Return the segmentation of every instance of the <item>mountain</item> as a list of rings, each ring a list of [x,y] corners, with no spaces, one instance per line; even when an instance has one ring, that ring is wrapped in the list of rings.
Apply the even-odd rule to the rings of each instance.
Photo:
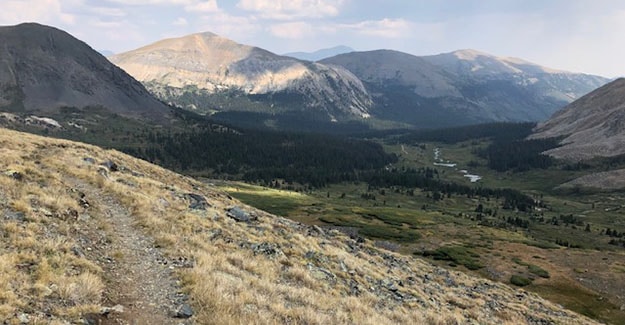
[[[323,59],[341,54],[352,52],[355,50],[346,46],[341,45],[330,48],[322,49],[312,52],[294,52],[282,54],[285,56],[293,57],[302,60],[311,61],[315,62]]]
[[[115,53],[109,50],[99,50],[98,52],[104,56],[106,57],[107,56],[111,56],[115,54]]]
[[[0,246],[0,294],[3,298],[0,318],[11,324],[257,324],[305,323],[310,324],[597,324],[593,320],[565,309],[526,291],[439,267],[418,258],[387,251],[360,237],[350,237],[334,229],[303,225],[243,204],[209,184],[183,176],[115,151],[75,142],[41,137],[0,128],[3,158],[0,162]]]
[[[280,56],[259,48],[242,45],[208,32],[163,40],[132,51],[111,56],[110,60],[144,83],[153,93],[163,100],[185,108],[211,113],[233,110],[239,110],[277,114],[290,111],[305,112],[322,120],[335,120],[368,117],[372,99],[358,78],[344,68],[298,60],[290,57]]]
[[[141,120],[147,120],[158,123],[168,123],[171,116],[171,109],[151,95],[144,86],[83,42],[65,32],[55,28],[32,23],[0,27],[0,107],[0,111],[24,114],[38,114],[47,115],[71,108],[78,110],[88,108]]]
[[[599,156],[607,157],[625,154],[625,79],[620,78],[580,98],[554,114],[550,119],[538,125],[531,136],[533,138],[564,137],[562,141],[563,146],[547,151],[547,153],[555,157],[576,160],[588,159]]]
[[[582,95],[606,83],[608,79],[596,76],[557,71],[515,58],[502,58],[472,50],[463,50],[431,56],[419,57],[391,50],[378,50],[366,52],[354,52],[325,59],[319,62],[326,64],[343,66],[360,78],[372,95],[375,104],[371,111],[372,116],[397,120],[403,120],[415,125],[425,127],[434,127],[500,121],[543,121],[555,111]]]

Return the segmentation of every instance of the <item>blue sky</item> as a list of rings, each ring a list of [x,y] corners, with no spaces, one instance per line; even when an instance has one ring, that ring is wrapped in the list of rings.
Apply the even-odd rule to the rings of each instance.
[[[169,0],[0,0],[0,25],[10,25],[30,21],[51,25],[65,30],[99,50],[110,50],[117,53],[137,48],[161,39],[206,31],[213,32],[241,43],[258,46],[277,53],[314,50],[340,45],[347,45],[357,50],[392,49],[418,55],[435,54],[470,48],[501,56],[519,57],[552,68],[603,75],[608,77],[625,76],[625,1],[599,0],[439,0]]]

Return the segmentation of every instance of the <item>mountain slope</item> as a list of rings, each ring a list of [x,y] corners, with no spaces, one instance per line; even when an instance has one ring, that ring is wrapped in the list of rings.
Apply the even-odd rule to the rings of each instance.
[[[625,79],[620,78],[584,96],[557,112],[548,120],[538,125],[535,129],[531,138],[565,137],[562,142],[563,146],[546,152],[556,157],[576,160],[587,159],[598,156],[607,157],[625,154]]]
[[[509,58],[500,58],[473,50],[463,50],[439,55],[419,57],[395,51],[381,50],[366,52],[356,52],[340,55],[319,61],[326,64],[334,64],[346,67],[362,80],[373,95],[375,107],[371,115],[382,116],[394,119],[408,118],[413,124],[431,127],[499,121],[537,121],[545,119],[556,110],[582,95],[605,83],[607,79],[601,77],[557,71],[539,66],[519,59]]]
[[[312,52],[296,52],[286,53],[282,55],[296,58],[301,60],[312,61],[318,61],[323,59],[341,54],[352,52],[355,50],[351,48],[346,46],[337,46],[330,48],[322,49]]]
[[[138,82],[83,42],[64,32],[55,28],[32,23],[14,26],[0,27],[0,110],[33,114],[46,114],[57,111],[63,107],[74,107],[80,109],[87,107],[105,108],[109,112],[134,118],[147,119],[154,122],[167,123],[170,116],[170,108],[157,100]]]
[[[371,99],[360,81],[348,71],[342,68],[302,61],[292,58],[277,55],[262,49],[239,44],[211,33],[201,33],[178,38],[166,39],[138,49],[109,57],[110,60],[147,85],[150,90],[162,99],[183,107],[209,112],[228,110],[232,102],[221,98],[241,97],[248,98],[247,109],[274,113],[286,110],[309,110],[323,116],[328,120],[349,117],[367,117]],[[234,110],[246,110],[245,105],[235,105]]]
[[[195,323],[333,323],[383,324],[392,323],[419,324],[468,323],[491,324],[595,324],[592,320],[563,309],[532,294],[500,284],[435,267],[421,260],[378,249],[366,240],[348,237],[334,230],[306,226],[244,205],[212,187],[120,153],[74,142],[46,138],[0,129],[3,158],[0,163],[0,212],[4,220],[0,225],[0,268],[1,318],[13,322],[50,323],[68,321],[79,323],[122,323],[151,322],[178,324],[184,322],[170,317],[188,318]],[[152,278],[156,272],[164,272],[164,281]],[[143,267],[151,268],[148,273],[131,274]],[[168,285],[178,278],[182,288]]]

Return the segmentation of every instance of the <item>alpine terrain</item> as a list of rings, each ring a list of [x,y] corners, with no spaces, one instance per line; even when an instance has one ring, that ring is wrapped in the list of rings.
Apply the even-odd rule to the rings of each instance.
[[[333,229],[307,226],[247,206],[206,184],[117,152],[79,143],[46,138],[0,128],[0,217],[0,318],[10,323],[173,324],[332,323],[383,324],[394,323],[417,324],[594,324],[590,319],[566,310],[533,294],[498,283],[433,266],[427,262],[374,247],[371,242],[359,237],[352,238]]]
[[[391,50],[378,50],[366,52],[354,52],[325,59],[319,62],[343,66],[360,78],[372,95],[374,107],[371,111],[372,116],[408,122],[415,125],[425,127],[457,125],[494,121],[539,121],[545,119],[558,109],[609,81],[603,77],[553,70],[517,58],[503,58],[472,50],[463,50],[431,56],[419,57]]]
[[[138,49],[109,57],[112,62],[118,65],[143,83],[158,97],[175,105],[205,113],[212,113],[231,110],[242,110],[275,114],[287,111],[295,111],[329,121],[354,118],[367,118],[372,104],[370,96],[358,78],[344,68],[298,60],[290,57],[280,56],[259,48],[239,44],[211,33],[206,32],[178,38],[166,39]]]

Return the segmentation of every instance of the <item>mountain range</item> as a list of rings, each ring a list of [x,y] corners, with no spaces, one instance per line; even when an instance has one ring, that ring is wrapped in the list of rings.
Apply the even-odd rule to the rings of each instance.
[[[288,56],[296,58],[302,60],[313,61],[317,61],[334,56],[341,54],[348,53],[356,51],[348,46],[340,45],[334,47],[322,49],[312,52],[292,52],[283,54],[284,56]]]
[[[231,111],[262,113],[258,120],[262,125],[282,114],[294,112],[307,120],[343,122],[356,121],[371,124],[377,121],[385,121],[412,127],[440,127],[498,121],[540,121],[549,117],[553,112],[592,90],[608,82],[608,78],[549,69],[517,58],[498,57],[473,50],[462,50],[450,53],[420,57],[392,50],[344,53],[314,62],[277,55],[265,50],[240,44],[211,33],[201,33],[178,38],[163,40],[136,50],[111,56],[110,60],[144,83],[150,91],[165,102],[199,112],[219,115]]]
[[[147,86],[155,95],[165,101],[188,109],[212,113],[216,111],[241,110],[261,111],[267,113],[280,113],[286,110],[307,111],[314,115],[320,115],[329,120],[344,119],[350,117],[366,118],[371,104],[371,97],[359,79],[342,67],[325,65],[277,55],[262,49],[239,44],[211,33],[200,33],[184,37],[163,40],[135,50],[109,57],[110,61],[121,67]],[[244,97],[233,105],[231,100],[224,101],[223,97]],[[247,98],[250,102],[244,103]]]

